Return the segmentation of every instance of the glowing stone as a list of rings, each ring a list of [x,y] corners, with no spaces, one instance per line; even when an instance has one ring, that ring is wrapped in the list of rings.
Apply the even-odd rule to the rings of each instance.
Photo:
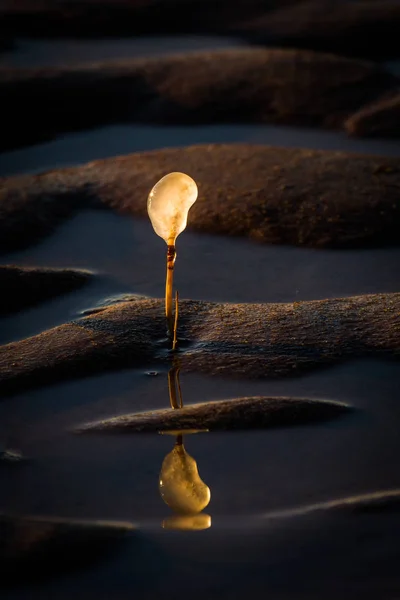
[[[159,485],[160,493],[165,503],[175,512],[182,515],[194,515],[201,512],[210,502],[211,494],[210,490],[206,484],[202,481],[199,475],[196,461],[187,453],[183,445],[177,445],[164,459],[160,475]]]
[[[189,210],[196,200],[198,195],[198,190],[195,181],[189,176],[183,173],[177,172],[172,172],[160,179],[152,189],[148,197],[147,207],[149,216],[156,234],[160,236],[169,245],[174,245],[177,237],[186,227]]]

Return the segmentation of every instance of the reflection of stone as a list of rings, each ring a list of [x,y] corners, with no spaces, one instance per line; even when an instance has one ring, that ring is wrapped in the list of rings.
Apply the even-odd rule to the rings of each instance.
[[[179,515],[175,515],[167,518],[162,522],[162,526],[164,529],[179,530],[192,530],[194,531],[207,529],[211,527],[211,516],[204,513],[199,513],[201,514],[183,516]]]
[[[199,514],[210,502],[211,493],[209,488],[201,479],[199,475],[196,461],[186,451],[183,444],[183,433],[188,433],[188,431],[175,430],[176,440],[174,448],[165,458],[162,465],[159,481],[160,494],[165,503],[175,512],[179,515],[168,518],[162,522],[162,527],[167,529],[200,530],[211,527],[211,517],[204,514]],[[168,386],[172,413],[178,414],[183,411],[183,402],[179,377],[179,360],[175,359],[173,365],[168,374]],[[197,429],[192,429],[191,433],[198,433]]]
[[[173,449],[165,458],[162,465],[159,482],[160,494],[164,501],[172,510],[180,515],[195,515],[200,512],[209,504],[211,495],[210,490],[206,484],[202,481],[199,475],[196,461],[187,453],[183,445],[181,436],[178,436],[176,445]]]

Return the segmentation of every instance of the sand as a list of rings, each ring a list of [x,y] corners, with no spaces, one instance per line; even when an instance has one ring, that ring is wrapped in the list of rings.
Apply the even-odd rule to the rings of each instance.
[[[3,291],[0,297],[0,316],[19,311],[59,295],[65,294],[71,291],[78,289],[90,280],[91,275],[87,272],[68,269],[63,270],[34,268],[11,266],[0,266],[0,284]]]
[[[366,135],[368,136],[381,135],[397,137],[400,130],[400,94],[391,95],[387,98],[372,104],[364,107],[349,118],[345,123],[345,127],[351,135]]]
[[[264,377],[291,376],[319,367],[364,356],[398,358],[400,343],[400,294],[381,294],[320,301],[285,304],[240,305],[185,301],[181,302],[179,338],[181,350],[177,359],[182,369],[232,377]],[[131,302],[117,304],[87,317],[54,328],[32,337],[0,347],[0,395],[5,395],[63,379],[111,369],[132,368],[154,364],[164,365],[171,361],[162,300],[140,300],[136,298]]]
[[[398,79],[376,63],[304,50],[271,48],[239,48],[188,53],[162,57],[99,63],[89,63],[66,67],[30,69],[0,69],[0,90],[4,114],[8,116],[4,123],[0,145],[2,151],[50,139],[63,132],[86,129],[101,125],[130,122],[180,124],[225,123],[271,123],[309,125],[332,128],[342,128],[343,121],[363,106],[395,91],[398,86]],[[26,97],[34,107],[34,120],[26,106]]]
[[[161,2],[114,0],[62,2],[27,0],[15,2],[9,0],[2,3],[0,15],[3,23],[5,37],[30,37],[61,38],[66,37],[85,38],[130,35],[150,35],[174,32],[178,34],[196,33],[203,34],[235,35],[250,42],[302,47],[376,59],[399,56],[398,39],[399,7],[397,0],[382,0],[378,2],[365,0],[339,0],[333,3],[328,0],[269,0],[261,3],[257,0],[238,0],[234,3],[224,0],[215,3],[211,0],[192,0],[188,1],[170,0]],[[371,44],[371,39],[380,41]]]
[[[256,397],[248,398],[232,399],[193,405],[173,410],[168,409],[120,416],[112,419],[80,426],[79,432],[119,433],[180,432],[200,430],[210,431],[259,429],[281,427],[287,427],[334,419],[350,412],[350,408],[343,404],[328,402],[316,402],[305,399],[271,398]]]
[[[346,153],[232,144],[228,145],[207,145],[163,150],[94,162],[73,169],[57,170],[37,176],[25,176],[0,180],[0,249],[4,252],[27,246],[52,231],[56,225],[80,210],[91,207],[110,208],[120,213],[146,217],[146,199],[149,191],[159,178],[170,171],[183,169],[198,182],[199,198],[190,213],[189,227],[199,231],[246,237],[267,243],[340,248],[397,245],[400,214],[398,207],[399,159],[357,155]]]

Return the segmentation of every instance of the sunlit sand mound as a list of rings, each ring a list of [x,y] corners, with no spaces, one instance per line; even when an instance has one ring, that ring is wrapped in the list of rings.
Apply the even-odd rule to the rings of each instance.
[[[304,50],[288,49],[239,48],[233,49],[185,53],[163,57],[100,63],[71,67],[18,70],[0,69],[0,91],[3,114],[7,116],[7,126],[3,127],[0,148],[4,150],[53,138],[61,132],[85,129],[104,124],[125,122],[180,124],[215,123],[280,123],[342,128],[344,120],[367,103],[377,100],[398,87],[398,79],[375,63]],[[26,106],[27,97],[34,108],[34,118]]]
[[[225,145],[204,145],[154,151],[92,162],[79,167],[52,171],[42,175],[14,177],[0,181],[0,252],[25,247],[49,233],[61,222],[79,210],[90,208],[109,208],[120,213],[147,218],[146,200],[150,189],[165,173],[183,170],[198,183],[199,197],[191,212],[188,228],[211,233],[248,237],[261,242],[316,247],[360,247],[399,244],[400,217],[398,189],[400,185],[400,159],[360,155],[342,152],[319,151],[238,144]]]
[[[283,304],[231,304],[191,301],[181,301],[179,335],[182,350],[178,354],[181,369],[237,377],[266,377],[291,376],[312,369],[359,357],[399,358],[400,341],[400,294],[377,294],[355,297]],[[159,300],[145,299],[117,304],[88,317],[56,327],[33,337],[0,347],[0,393],[4,395],[56,381],[114,369],[154,364],[167,365],[170,360],[167,352],[166,327],[163,302]]]

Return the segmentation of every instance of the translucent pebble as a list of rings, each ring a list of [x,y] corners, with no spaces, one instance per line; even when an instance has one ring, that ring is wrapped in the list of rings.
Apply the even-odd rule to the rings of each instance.
[[[195,181],[189,176],[183,173],[177,172],[172,172],[160,179],[152,189],[149,195],[147,204],[149,216],[155,231],[169,245],[174,245],[176,238],[185,228],[187,224],[188,212],[191,207],[197,199],[198,191]]]
[[[160,475],[159,487],[162,498],[169,507],[177,513],[183,515],[194,515],[200,512],[209,504],[211,495],[210,490],[206,484],[202,481],[199,475],[196,461],[187,453],[183,445],[176,445],[172,451],[164,458]]]

